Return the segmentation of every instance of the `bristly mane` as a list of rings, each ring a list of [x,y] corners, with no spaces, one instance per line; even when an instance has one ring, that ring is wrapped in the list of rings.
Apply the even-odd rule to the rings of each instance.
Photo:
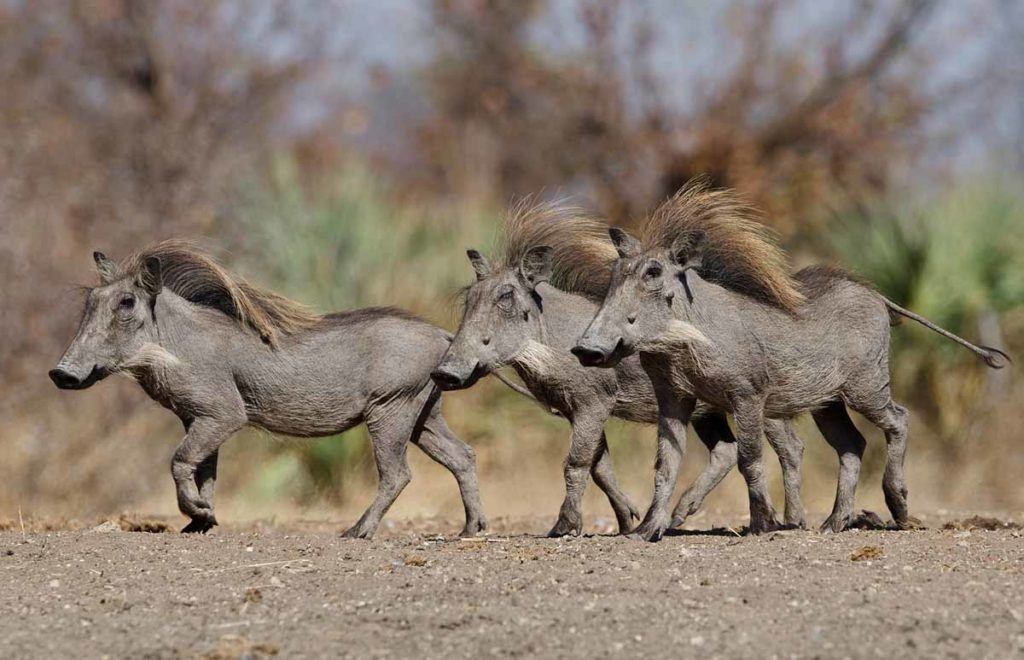
[[[552,272],[550,284],[564,291],[580,294],[590,298],[602,298],[607,292],[610,276],[610,267],[616,258],[616,252],[608,237],[606,225],[586,214],[582,209],[557,203],[534,203],[528,198],[512,206],[508,211],[503,224],[495,256],[496,266],[507,268],[518,268],[523,257],[531,247],[546,246],[552,247]]]
[[[790,274],[788,258],[779,245],[775,234],[760,221],[760,216],[735,191],[711,189],[706,179],[700,176],[692,180],[653,212],[643,227],[641,237],[645,248],[670,248],[678,237],[702,231],[704,235],[703,262],[699,270],[701,276],[724,287],[750,296],[794,314],[804,301],[804,296]]]
[[[829,264],[817,264],[802,268],[793,277],[807,299],[813,299],[822,295],[837,284],[844,281],[853,283],[874,291],[875,287],[867,280],[855,273],[840,266]]]
[[[276,346],[281,333],[289,334],[321,324],[325,318],[312,312],[301,304],[279,295],[259,289],[249,284],[242,278],[229,272],[201,249],[187,241],[172,239],[149,246],[125,259],[120,266],[126,276],[135,276],[147,258],[157,257],[160,261],[163,286],[193,303],[217,309],[258,334],[269,345]]]

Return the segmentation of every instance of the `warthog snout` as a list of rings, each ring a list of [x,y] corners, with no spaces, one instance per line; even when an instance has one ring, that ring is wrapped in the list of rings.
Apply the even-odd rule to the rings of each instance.
[[[437,386],[442,390],[455,390],[469,388],[486,373],[477,362],[473,365],[465,364],[455,364],[445,361],[431,372],[431,377]]]
[[[439,367],[431,372],[431,377],[440,389],[445,390],[449,390],[460,389],[464,387],[465,378],[457,374],[445,367]]]
[[[613,346],[609,347],[598,345],[584,336],[571,350],[583,366],[593,367],[606,366],[616,353],[618,348],[621,343],[621,339],[616,342]]]
[[[99,374],[95,366],[83,375],[74,373],[68,368],[59,366],[48,372],[49,377],[58,388],[68,390],[83,389],[88,387],[98,380]]]

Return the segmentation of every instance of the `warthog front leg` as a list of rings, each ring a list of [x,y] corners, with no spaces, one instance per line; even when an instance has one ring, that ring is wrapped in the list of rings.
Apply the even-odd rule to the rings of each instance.
[[[704,417],[692,420],[694,430],[709,452],[708,464],[691,486],[681,496],[673,514],[670,527],[678,527],[685,523],[686,519],[700,508],[705,498],[722,480],[737,463],[737,444],[723,414],[713,413]]]
[[[214,514],[212,501],[219,446],[245,424],[245,419],[236,417],[226,418],[200,417],[190,423],[185,437],[176,450],[172,459],[171,470],[175,484],[179,510],[192,520],[181,532],[189,533],[196,532],[205,533],[218,524]]]
[[[780,528],[768,492],[763,459],[763,444],[762,439],[764,428],[763,403],[759,400],[740,399],[734,405],[734,419],[737,428],[738,458],[739,469],[747,484],[750,507],[750,516],[749,533],[758,534]]]
[[[548,537],[558,537],[568,535],[579,535],[582,531],[582,523],[581,500],[586,487],[591,469],[598,459],[603,442],[603,422],[606,416],[580,411],[575,414],[572,420],[572,434],[568,451],[563,468],[566,492],[556,523],[548,533]]]
[[[564,475],[566,487],[566,495],[560,510],[558,519],[548,534],[549,538],[581,534],[583,528],[581,501],[587,484],[588,474],[592,474],[597,484],[606,494],[616,516],[620,533],[624,533],[631,528],[636,511],[626,495],[621,491],[613,472],[603,427],[608,414],[592,412],[578,412],[574,415],[572,436],[569,451],[564,464]]]
[[[485,530],[487,525],[480,499],[476,470],[476,462],[474,450],[454,434],[441,416],[438,407],[416,442],[425,453],[452,473],[458,483],[465,511],[465,525],[459,536],[471,537]]]
[[[804,509],[801,496],[802,464],[804,445],[802,439],[794,432],[790,421],[764,419],[765,436],[777,455],[781,466],[785,498],[785,509],[784,520],[786,527],[803,529],[806,525]]]
[[[655,468],[655,484],[652,502],[642,522],[629,536],[633,538],[650,541],[657,541],[661,539],[670,521],[669,504],[678,476],[678,472],[685,448],[686,426],[696,402],[693,398],[678,402],[671,393],[655,384],[659,410],[657,458]]]

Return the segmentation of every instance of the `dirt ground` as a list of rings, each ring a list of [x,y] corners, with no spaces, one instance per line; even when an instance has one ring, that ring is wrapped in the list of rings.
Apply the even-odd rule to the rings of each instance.
[[[964,522],[925,518],[929,530],[908,532],[854,531],[833,536],[798,530],[744,538],[727,529],[689,529],[653,545],[597,534],[555,541],[538,537],[549,520],[496,520],[486,538],[465,541],[454,537],[455,521],[426,520],[392,523],[371,542],[341,539],[339,522],[223,527],[204,537],[160,532],[174,522],[126,518],[102,523],[30,523],[23,533],[17,520],[0,533],[0,657],[377,657],[573,656],[740,657],[1006,657],[1024,654],[1024,540],[1020,526],[981,519]]]

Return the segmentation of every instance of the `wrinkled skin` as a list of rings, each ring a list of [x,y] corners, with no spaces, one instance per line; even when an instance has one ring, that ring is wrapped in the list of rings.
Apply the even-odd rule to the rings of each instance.
[[[670,249],[642,249],[637,241],[618,229],[611,233],[621,258],[614,264],[611,285],[602,306],[573,349],[583,365],[610,367],[629,355],[637,354],[654,384],[660,406],[659,443],[670,457],[659,477],[666,483],[674,477],[685,425],[697,397],[733,414],[736,423],[740,469],[747,483],[750,502],[750,530],[757,534],[777,526],[765,481],[760,438],[768,418],[787,419],[806,411],[813,411],[816,423],[840,454],[840,479],[835,508],[822,528],[835,531],[846,528],[852,519],[853,500],[864,442],[847,415],[843,402],[880,427],[886,434],[888,454],[883,486],[887,503],[898,526],[914,524],[907,512],[903,464],[906,446],[907,411],[891,400],[888,369],[889,315],[882,297],[853,281],[838,281],[827,293],[808,301],[797,317],[700,278],[700,242],[679,241]],[[644,538],[656,538],[664,527],[666,495],[658,493],[637,533]]]
[[[440,413],[440,395],[428,376],[449,345],[447,333],[426,323],[395,314],[358,312],[325,316],[321,325],[285,337],[275,349],[218,310],[192,303],[162,287],[160,260],[148,260],[138,276],[123,276],[116,265],[98,252],[95,257],[103,284],[89,291],[78,333],[49,377],[62,389],[86,389],[113,372],[133,377],[152,398],[174,412],[181,419],[187,434],[175,452],[171,467],[180,511],[191,519],[184,532],[205,532],[217,524],[213,507],[218,451],[223,442],[248,423],[281,434],[303,437],[330,436],[365,422],[369,429],[380,479],[376,499],[346,536],[370,538],[389,507],[411,478],[404,451],[410,440],[453,473],[460,487],[466,512],[465,536],[485,529],[472,449],[451,432]]]
[[[540,402],[569,419],[573,429],[565,466],[566,496],[550,536],[577,535],[582,531],[581,501],[589,473],[606,493],[617,518],[620,532],[632,530],[635,509],[618,487],[611,466],[603,428],[610,415],[647,424],[657,421],[657,404],[651,384],[636,356],[622,361],[613,370],[584,369],[568,351],[598,308],[595,303],[582,296],[560,290],[547,283],[551,267],[549,250],[539,246],[528,253],[518,267],[493,268],[477,251],[468,252],[478,280],[467,291],[465,312],[451,346],[432,376],[442,389],[460,389],[472,386],[479,378],[506,365],[511,365]],[[725,418],[701,405],[692,423],[711,454],[707,467],[680,499],[672,523],[677,526],[698,509],[705,497],[736,463],[736,445]],[[784,423],[772,424],[768,436],[779,445],[788,488],[787,516],[795,527],[803,524],[803,511],[799,496],[799,477],[802,442]]]

